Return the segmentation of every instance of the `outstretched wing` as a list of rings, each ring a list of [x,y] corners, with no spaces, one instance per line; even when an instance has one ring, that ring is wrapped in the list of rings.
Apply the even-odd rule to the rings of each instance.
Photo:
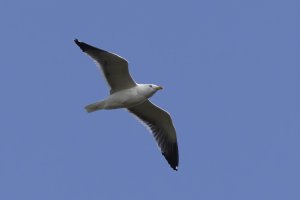
[[[169,114],[165,111],[157,106],[153,104],[148,100],[146,102],[130,108],[128,110],[140,119],[143,123],[149,127],[155,138],[157,143],[160,148],[162,153],[170,165],[174,170],[177,170],[179,161],[178,148],[177,140],[176,135],[176,131],[173,125],[172,120]]]
[[[80,49],[94,59],[99,66],[100,66],[100,70],[102,71],[107,82],[110,87],[110,92],[111,94],[118,91],[136,86],[135,82],[130,75],[128,68],[128,62],[123,58],[117,55],[98,48],[92,46],[83,42],[81,42],[76,39],[75,38],[75,42],[80,48]]]

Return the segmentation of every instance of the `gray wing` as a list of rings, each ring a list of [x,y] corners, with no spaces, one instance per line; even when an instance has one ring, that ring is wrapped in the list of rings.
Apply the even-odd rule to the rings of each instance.
[[[128,62],[123,58],[117,55],[98,48],[92,46],[83,42],[81,42],[76,39],[73,41],[79,46],[82,51],[86,53],[96,61],[100,67],[108,84],[109,85],[111,90],[110,91],[111,94],[118,91],[136,86],[135,82],[130,75],[128,68]]]
[[[172,120],[169,114],[165,111],[157,106],[153,104],[148,100],[147,101],[134,107],[128,108],[129,112],[133,113],[136,116],[144,123],[149,127],[155,138],[157,143],[160,148],[162,153],[170,165],[174,170],[177,170],[179,161],[178,148],[176,133],[176,131],[173,125]]]

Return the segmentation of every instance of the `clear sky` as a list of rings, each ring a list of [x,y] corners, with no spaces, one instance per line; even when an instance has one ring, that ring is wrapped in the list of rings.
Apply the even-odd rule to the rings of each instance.
[[[161,199],[250,200],[300,200],[300,96],[299,92],[300,80],[300,1],[261,0],[241,1],[237,0],[183,1],[120,1],[68,1],[56,0],[48,1],[32,0],[24,1],[2,0],[0,7],[1,40],[0,79],[0,200],[78,200],[119,199],[146,200]],[[90,114],[85,113],[84,106],[106,97],[109,90],[94,63],[72,42],[75,38],[103,49],[117,53],[129,61],[131,74],[138,83],[153,83],[165,87],[150,99],[171,113],[177,132],[180,155],[179,172],[173,171],[160,153],[152,136],[140,123],[124,110],[102,111]]]

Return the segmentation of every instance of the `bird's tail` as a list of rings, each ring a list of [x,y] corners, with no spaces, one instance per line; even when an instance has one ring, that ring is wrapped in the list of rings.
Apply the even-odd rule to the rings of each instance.
[[[88,113],[103,109],[104,109],[105,103],[105,101],[98,101],[100,102],[93,103],[86,106],[85,108]]]

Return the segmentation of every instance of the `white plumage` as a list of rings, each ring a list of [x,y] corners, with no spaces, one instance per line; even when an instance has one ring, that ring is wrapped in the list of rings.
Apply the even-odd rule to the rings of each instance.
[[[115,54],[97,48],[79,41],[75,38],[75,42],[81,49],[84,52],[94,59],[99,66],[110,88],[110,95],[105,100],[94,103],[87,106],[85,108],[88,112],[92,112],[103,109],[110,109],[125,108],[141,120],[146,125],[147,125],[153,134],[160,148],[162,153],[170,165],[175,170],[177,170],[179,161],[177,140],[176,135],[176,131],[174,127],[169,113],[160,108],[149,101],[148,99],[163,87],[152,84],[137,84],[130,75],[128,68],[128,62],[123,58]]]

